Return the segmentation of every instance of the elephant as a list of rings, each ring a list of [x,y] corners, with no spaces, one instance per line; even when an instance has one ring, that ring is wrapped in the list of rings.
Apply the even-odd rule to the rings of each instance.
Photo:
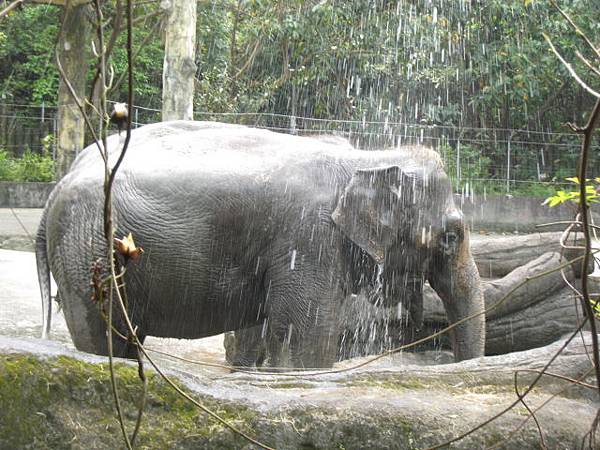
[[[408,313],[415,324],[422,320],[422,286],[426,279],[441,297],[451,323],[474,315],[451,331],[456,361],[483,356],[485,334],[481,282],[469,248],[469,231],[458,208],[454,204],[451,186],[438,153],[421,146],[367,151],[309,137],[294,136],[244,126],[212,122],[172,121],[143,126],[133,131],[127,152],[113,183],[113,225],[117,238],[131,233],[136,243],[145,250],[138,261],[128,261],[123,279],[128,313],[142,343],[146,336],[193,339],[260,326],[271,365],[281,366],[284,353],[289,354],[289,365],[296,367],[330,367],[336,360],[340,326],[336,318],[344,302],[352,301],[358,292],[367,292],[375,305],[396,305]],[[76,349],[105,356],[108,352],[107,328],[100,304],[89,299],[95,290],[89,285],[94,273],[106,274],[108,252],[103,227],[103,158],[95,145],[85,148],[48,197],[36,238],[36,256],[42,299],[49,313],[51,304],[49,295],[50,273],[54,276],[66,321]],[[114,318],[113,351],[115,356],[134,357],[136,349],[127,335],[122,316]],[[116,161],[123,141],[116,134],[108,138],[109,163]]]

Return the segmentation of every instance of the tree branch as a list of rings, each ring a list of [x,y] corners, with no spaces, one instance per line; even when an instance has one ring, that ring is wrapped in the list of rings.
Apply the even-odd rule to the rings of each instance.
[[[549,37],[544,33],[542,34],[548,43],[551,49],[556,56],[565,67],[578,84],[587,92],[596,98],[600,98],[600,94],[587,85],[578,75],[573,68],[570,63],[567,62],[557,50]]]

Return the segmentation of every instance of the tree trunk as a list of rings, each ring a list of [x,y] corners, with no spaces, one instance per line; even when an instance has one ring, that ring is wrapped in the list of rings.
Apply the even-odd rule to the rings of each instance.
[[[167,15],[165,30],[165,53],[163,71],[163,94],[162,117],[163,121],[174,120],[193,120],[194,77],[196,72],[195,55],[196,23],[196,2],[188,0],[172,0]]]
[[[73,7],[68,5],[63,8],[64,27],[60,35],[58,46],[58,56],[67,78],[80,100],[85,98],[86,79],[88,67],[87,63],[88,59],[87,44],[90,40],[90,26],[86,13],[87,5]],[[56,165],[56,177],[59,181],[68,171],[77,153],[83,149],[84,145],[85,125],[83,117],[66,83],[61,77],[59,84],[58,101],[58,111],[57,115],[58,127]]]
[[[550,232],[523,235],[493,236],[479,236],[475,235],[471,242],[471,250],[481,277],[486,278],[496,278],[503,277],[519,267],[523,266],[544,254],[552,251],[557,252],[561,250],[559,240],[562,232]],[[564,250],[563,257],[569,260],[573,260],[582,254],[583,248],[582,234],[578,233],[576,242],[574,233],[567,242],[569,246],[580,246],[580,250],[570,249]],[[571,265],[577,279],[581,277],[581,261],[577,261]],[[589,270],[593,271],[593,264],[591,260]]]

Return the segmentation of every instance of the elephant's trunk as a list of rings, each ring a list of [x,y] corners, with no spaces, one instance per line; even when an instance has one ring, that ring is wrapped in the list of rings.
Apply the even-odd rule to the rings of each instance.
[[[484,356],[485,338],[485,317],[483,313],[485,306],[478,271],[472,259],[466,267],[459,268],[454,275],[454,288],[449,299],[443,299],[450,325],[465,320],[450,331],[455,358],[458,361]]]
[[[450,331],[456,361],[484,356],[485,338],[485,320],[484,311],[485,307],[482,287],[478,271],[470,252],[468,228],[464,227],[461,241],[457,246],[457,252],[451,255],[443,254],[437,258],[431,270],[430,283],[443,301],[449,323],[453,324],[462,321]]]

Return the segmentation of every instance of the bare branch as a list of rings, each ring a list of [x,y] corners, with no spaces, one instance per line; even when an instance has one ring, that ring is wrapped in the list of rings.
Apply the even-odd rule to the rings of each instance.
[[[571,18],[571,17],[559,7],[555,0],[551,0],[551,3],[567,21],[575,31],[576,33],[594,53],[596,57],[600,59],[600,51],[595,46],[589,39],[586,35]]]
[[[596,375],[596,379],[599,395],[600,393],[600,352],[596,327],[596,322],[594,312],[590,300],[588,289],[588,280],[587,269],[592,251],[591,248],[591,237],[589,223],[589,206],[586,201],[581,201],[579,207],[585,240],[585,250],[584,257],[582,261],[582,273],[581,292],[583,296],[581,299],[582,307],[586,316],[590,323],[590,330],[592,334],[592,352]],[[578,176],[580,180],[586,180],[587,163],[594,130],[600,118],[600,98],[599,96],[586,125],[582,128],[583,140],[581,146],[581,152]],[[586,182],[580,183],[580,198],[585,199]]]
[[[529,413],[531,418],[533,418],[537,428],[540,439],[540,445],[543,450],[547,450],[547,447],[544,438],[542,429],[540,424],[535,413],[529,406],[525,401],[525,396],[520,393],[518,385],[518,371],[515,371],[514,376],[514,389],[517,396],[519,400]]]
[[[587,385],[580,381],[588,376],[593,370],[592,367],[576,380],[558,375],[545,371],[530,369],[520,369],[515,372],[515,375],[520,372],[527,372],[540,373],[544,375],[551,376],[569,381],[569,385],[554,393],[533,411],[535,413],[539,411],[543,408],[559,395],[561,394],[574,385]],[[494,450],[498,448],[502,448],[503,444],[506,442],[525,425],[531,416],[531,415],[523,420],[517,427],[513,429],[505,439],[490,447],[486,450]],[[592,385],[592,389],[596,390],[596,387]]]
[[[578,75],[573,68],[570,63],[567,62],[557,50],[549,37],[544,33],[543,35],[550,47],[553,52],[580,86],[590,94],[596,98],[600,100],[600,94],[587,85]]]
[[[233,78],[237,80],[249,67],[251,67],[256,57],[261,46],[261,41],[262,40],[258,39],[257,40],[252,51],[250,55],[244,64],[238,71],[234,76]]]
[[[432,450],[446,447],[453,443],[458,441],[486,426],[509,411],[521,402],[521,398],[527,395],[535,386],[548,368],[564,350],[568,345],[577,335],[588,320],[584,319],[577,328],[565,341],[559,350],[549,360],[538,375],[530,385],[524,392],[521,397],[513,402],[497,414],[481,423],[470,430],[452,439],[437,445],[429,448],[428,450]]]
[[[578,51],[576,51],[576,56],[593,72],[598,76],[600,77],[600,69],[596,68],[593,64]]]
[[[3,17],[7,15],[14,9],[23,4],[25,0],[17,0],[7,6],[6,8],[1,11],[0,12],[0,17]]]
[[[145,37],[135,52],[132,56],[132,60],[134,63],[138,56],[150,40],[155,36],[155,32],[160,25],[160,21],[157,21],[153,27],[150,31]],[[122,73],[112,86],[109,92],[111,93],[117,90],[125,79],[126,73]]]
[[[105,53],[105,59],[109,58],[112,51],[117,38],[120,31],[121,18],[123,13],[121,0],[116,0],[116,4],[114,16],[115,20],[109,43],[106,49],[102,48],[99,50]],[[100,57],[96,66],[94,76],[91,83],[90,92],[90,98],[93,98],[93,95],[96,85],[101,74],[100,61]],[[94,43],[92,40],[92,44],[94,47]],[[106,83],[105,79],[103,83]]]

